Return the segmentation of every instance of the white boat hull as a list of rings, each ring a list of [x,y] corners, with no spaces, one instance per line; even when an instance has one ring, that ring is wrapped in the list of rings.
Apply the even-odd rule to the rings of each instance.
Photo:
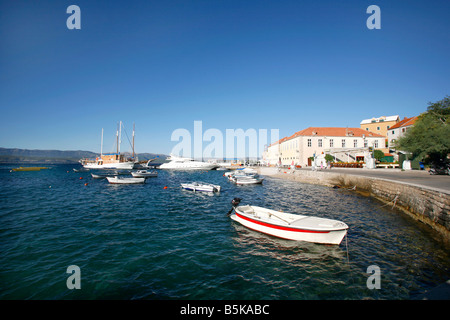
[[[158,167],[161,169],[182,170],[212,170],[218,167],[216,166],[218,165],[210,164],[204,164],[198,163],[200,164],[185,163],[181,163],[173,164],[169,163],[165,163]]]
[[[121,162],[117,163],[110,163],[104,164],[90,163],[86,163],[86,164],[82,166],[87,169],[123,169],[130,170],[134,168],[135,164],[134,162]]]
[[[145,183],[146,178],[126,178],[110,177],[106,177],[106,178],[110,184],[140,184]]]
[[[235,212],[230,217],[235,221],[250,229],[264,233],[276,237],[290,240],[312,242],[314,243],[339,245],[347,233],[348,226],[344,223],[336,220],[306,216],[296,215],[266,209],[254,206],[243,206],[246,208],[250,207],[254,209],[254,213],[247,212],[240,207],[235,208]]]
[[[158,173],[156,171],[152,172],[144,171],[136,171],[138,172],[133,172],[131,173],[133,177],[140,178],[158,177]]]
[[[172,156],[166,160],[170,160],[170,162],[161,164],[159,167],[160,169],[183,170],[212,170],[220,167],[216,164],[207,162],[199,161],[194,160],[190,158]]]
[[[220,192],[221,187],[219,185],[205,184],[187,183],[183,184],[185,183],[181,184],[182,188],[188,190],[206,192]]]
[[[256,178],[252,179],[246,178],[241,179],[237,178],[237,179],[232,180],[235,184],[239,185],[254,184],[262,184],[264,178]]]

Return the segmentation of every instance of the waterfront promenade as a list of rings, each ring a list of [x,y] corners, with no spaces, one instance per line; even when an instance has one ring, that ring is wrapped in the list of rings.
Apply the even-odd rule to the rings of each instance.
[[[374,178],[401,183],[437,191],[448,194],[450,195],[450,176],[446,175],[430,175],[428,171],[422,170],[407,170],[403,171],[400,169],[384,169],[380,168],[374,169],[352,168],[340,168],[322,169],[318,168],[316,172],[352,175],[364,177]],[[293,174],[310,171],[314,171],[311,167],[292,170],[287,168],[279,168],[281,169],[273,167],[260,170],[260,173],[270,176],[284,177],[288,179],[290,178],[289,174]]]
[[[369,169],[347,168],[333,168],[329,169],[319,169],[318,171],[339,173],[351,175],[356,175],[387,180],[388,180],[434,190],[449,194],[450,194],[450,176],[446,175],[430,175],[426,170],[407,170],[403,171],[400,169]],[[299,170],[311,170],[311,168],[296,169]]]

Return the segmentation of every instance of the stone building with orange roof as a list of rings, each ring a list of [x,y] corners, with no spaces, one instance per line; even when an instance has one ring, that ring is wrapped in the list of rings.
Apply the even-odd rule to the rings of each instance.
[[[388,143],[390,150],[395,150],[395,144],[396,140],[400,138],[405,132],[413,126],[416,121],[418,117],[414,116],[415,117],[408,118],[406,117],[402,120],[393,126],[389,128],[387,136],[388,140]]]
[[[288,137],[283,138],[269,146],[263,156],[264,160],[269,164],[294,165],[311,166],[311,157],[318,157],[322,155],[329,154],[335,157],[336,161],[351,162],[364,161],[365,158],[370,157],[369,147],[376,149],[384,147],[385,143],[385,136],[358,128],[336,127],[310,127],[303,130],[299,131]]]

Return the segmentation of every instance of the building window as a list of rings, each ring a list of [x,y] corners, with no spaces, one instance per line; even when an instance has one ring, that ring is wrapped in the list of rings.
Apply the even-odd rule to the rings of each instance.
[[[377,127],[378,132],[380,129],[380,127]]]
[[[322,147],[322,139],[318,139],[318,147]]]
[[[307,146],[310,147],[312,146],[312,142],[311,139],[308,139],[307,142]]]
[[[333,147],[334,145],[334,140],[332,139],[330,139],[329,143],[330,145],[328,146]]]
[[[366,131],[369,131],[369,128],[366,128]]]
[[[378,148],[378,140],[375,140],[374,143],[374,148]]]
[[[357,148],[358,142],[357,144],[358,140],[356,139],[354,139],[353,143],[354,141],[354,147]]]
[[[364,139],[364,147],[368,147],[368,140]]]
[[[342,147],[345,147],[346,146],[345,139],[342,139]]]

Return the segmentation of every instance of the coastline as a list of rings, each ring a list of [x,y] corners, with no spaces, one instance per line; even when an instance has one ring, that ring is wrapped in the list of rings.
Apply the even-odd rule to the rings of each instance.
[[[431,176],[425,171],[404,171],[392,169],[350,169],[338,168],[319,170],[313,170],[309,168],[295,169],[268,167],[257,167],[258,174],[275,178],[339,188],[345,188],[361,194],[375,198],[398,209],[436,231],[446,242],[450,241],[450,190],[446,187],[450,182],[450,176]]]

